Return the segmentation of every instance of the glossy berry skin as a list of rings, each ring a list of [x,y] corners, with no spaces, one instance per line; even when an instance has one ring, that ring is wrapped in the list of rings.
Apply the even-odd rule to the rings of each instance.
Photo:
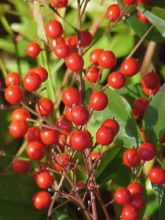
[[[63,28],[60,22],[59,22],[55,20],[52,20],[48,22],[45,27],[45,31],[47,36],[51,39],[56,39],[60,37],[61,37],[61,36],[63,32]]]
[[[52,6],[56,8],[62,8],[67,6],[68,2],[68,0],[50,0]]]
[[[49,187],[53,184],[53,178],[48,171],[44,171],[42,172],[41,172],[37,175],[36,182],[39,188],[43,189],[47,189]]]
[[[137,0],[137,3],[140,4],[145,5],[150,4],[151,0]]]
[[[126,76],[131,77],[138,73],[139,69],[140,65],[139,67],[139,61],[138,63],[137,59],[133,58],[129,58],[127,59],[122,62],[120,70],[122,74],[124,74]]]
[[[124,205],[128,204],[131,200],[131,195],[127,188],[123,188],[125,187],[121,188],[120,188],[115,191],[114,198],[115,202],[117,202],[119,204]]]
[[[131,168],[134,167],[138,166],[140,163],[140,159],[138,155],[136,150],[134,149],[129,149],[125,151],[123,155],[123,161],[124,165],[125,165]]]
[[[46,116],[50,115],[53,111],[53,105],[52,101],[48,98],[41,98],[35,105],[35,110],[38,114],[42,116]]]
[[[154,90],[160,82],[160,81],[159,77],[157,73],[153,71],[152,71],[148,73],[142,78],[141,82],[143,87],[145,87],[149,89]]]
[[[37,74],[38,74],[41,80],[41,82],[45,82],[46,81],[48,77],[48,73],[46,69],[40,66],[37,67],[33,69],[32,70]]]
[[[86,148],[90,148],[92,145],[92,141],[91,134],[87,131],[78,131],[74,132],[71,136],[70,143],[72,148],[76,149],[74,150],[82,151],[86,149]]]
[[[65,58],[69,55],[70,51],[69,47],[64,43],[60,43],[56,44],[56,45],[53,49],[53,53],[59,58]]]
[[[104,92],[100,91],[96,92],[95,92],[90,95],[89,102],[89,107],[94,110],[96,111],[100,111],[104,110],[107,106],[108,104],[108,100],[107,96]]]
[[[81,44],[82,47],[86,47],[90,45],[92,41],[93,38],[91,33],[87,30],[82,31],[80,32]]]
[[[127,188],[129,191],[131,195],[131,196],[141,194],[143,193],[143,186],[139,183],[137,182],[134,182],[130,183],[127,187]]]
[[[69,47],[70,51],[75,51],[77,46],[77,35],[73,35],[75,36],[69,36],[65,38],[65,42],[68,47]]]
[[[109,6],[106,11],[106,15],[105,13],[107,19],[109,19],[110,21],[114,21],[113,22],[118,20],[119,18],[120,20],[121,10],[119,6],[120,5],[115,4],[113,4]]]
[[[108,77],[108,85],[114,89],[119,89],[123,87],[124,87],[126,81],[125,76],[118,71],[110,73],[110,75]]]
[[[75,124],[80,126],[81,124],[81,126],[87,123],[89,117],[89,113],[87,109],[86,110],[85,106],[78,105],[78,106],[73,107],[71,113],[71,121]]]
[[[40,135],[41,131],[38,127],[32,127],[28,128],[28,129],[25,135],[26,142],[27,141],[29,143],[33,141],[41,141]]]
[[[148,176],[151,182],[152,183],[157,185],[161,185],[165,183],[165,170],[159,167],[154,167],[149,171]]]
[[[154,88],[155,89],[149,89],[145,86],[142,86],[143,91],[146,96],[148,96],[155,95],[159,90],[160,86],[160,82],[157,82]]]
[[[71,116],[72,108],[70,107],[65,107],[65,115],[68,120],[71,121]]]
[[[41,79],[39,75],[35,73],[27,73],[24,78],[23,83],[25,89],[30,92],[34,92],[35,91],[40,87],[41,83]]]
[[[38,161],[42,159],[45,155],[45,147],[43,143],[38,141],[33,141],[29,143],[26,150],[26,153],[29,158],[29,159]]]
[[[64,90],[62,94],[62,100],[65,106],[70,107],[77,105],[80,103],[81,97],[80,92],[75,88],[71,87],[69,88]]]
[[[77,53],[73,53],[71,54],[66,58],[65,63],[68,69],[72,72],[78,72],[82,70],[84,65],[84,61],[82,57]]]
[[[72,123],[64,116],[66,115],[62,115],[61,118],[60,118],[56,121],[55,122],[55,126],[56,126],[62,130],[67,133],[70,133],[72,130]]]
[[[137,18],[139,22],[145,24],[149,24],[149,20],[148,19],[142,12],[138,11],[137,14]]]
[[[93,83],[94,83],[101,79],[100,69],[99,68],[95,66],[92,66],[88,68],[85,74],[85,79],[90,82]]]
[[[103,51],[99,54],[98,59],[98,63],[100,67],[107,69],[109,69],[113,68],[116,64],[116,58],[113,52],[109,51]]]
[[[152,160],[155,156],[156,154],[155,146],[153,144],[149,143],[143,143],[145,144],[141,144],[138,149],[138,151],[137,149],[138,155],[141,160],[148,161]]]
[[[148,107],[149,101],[146,99],[141,97],[141,98],[136,99],[133,104],[133,110],[135,110],[138,114],[143,115],[144,115],[145,112],[147,107]]]
[[[55,130],[53,130],[45,128],[41,131],[41,139],[44,144],[47,145],[57,144],[58,142],[58,132]]]
[[[45,209],[47,209],[50,205],[51,201],[51,197],[49,193],[45,191],[40,191],[36,193],[33,198],[33,204],[35,208],[40,210]]]
[[[18,104],[23,100],[24,96],[23,90],[19,87],[17,86],[10,86],[6,88],[5,91],[4,96],[5,94],[5,100],[11,104],[16,105],[14,104]]]
[[[97,130],[96,135],[96,139],[97,143],[99,143],[101,145],[107,145],[113,142],[114,138],[114,133],[112,129],[108,127],[104,126],[102,126]]]
[[[90,62],[95,65],[98,65],[98,59],[99,55],[103,52],[103,49],[97,49],[93,50],[90,54],[89,57]]]
[[[23,174],[27,174],[30,169],[30,167],[31,165],[29,161],[23,160],[14,160],[12,166],[12,170],[13,168],[14,173]]]
[[[123,4],[132,5],[134,5],[136,2],[136,0],[122,0]]]
[[[9,127],[9,132],[12,137],[17,138],[22,138],[24,136],[27,131],[28,127],[28,123],[25,121],[12,121]]]
[[[102,124],[102,126],[105,126],[112,129],[114,133],[114,135],[118,135],[117,134],[119,131],[120,127],[118,123],[115,119],[106,119]]]
[[[11,121],[26,121],[29,117],[30,119],[30,113],[24,108],[18,108],[12,112],[11,117]]]
[[[27,55],[31,57],[32,58],[34,58],[38,56],[41,50],[40,45],[39,44],[35,42],[31,42],[26,48],[26,51]]]
[[[144,204],[144,199],[143,195],[139,194],[137,195],[132,196],[132,199],[130,204],[136,208],[140,210],[141,209],[143,208]]]
[[[16,85],[14,86],[19,86],[21,82],[21,79],[19,74],[18,73],[10,72],[10,74],[9,72],[5,78],[5,83],[7,87],[9,86]]]
[[[123,209],[121,215],[121,220],[138,220],[139,214],[138,210],[133,206],[131,205],[126,205]]]

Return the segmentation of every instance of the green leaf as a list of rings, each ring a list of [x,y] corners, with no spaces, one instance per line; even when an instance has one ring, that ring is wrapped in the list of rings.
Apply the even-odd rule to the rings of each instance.
[[[165,116],[164,112],[165,108],[165,83],[160,89],[158,93],[155,95],[147,108],[145,113],[144,116],[143,122],[145,130],[145,134],[147,138],[147,140],[151,142],[156,144],[161,138],[165,130],[165,124],[164,126]]]
[[[109,99],[109,103],[105,110],[98,112],[95,111],[88,125],[88,129],[90,130],[94,137],[96,132],[98,128],[105,119],[112,118],[114,117],[118,122],[120,126],[120,129],[118,134],[117,135],[116,142],[122,145],[127,148],[136,147],[138,146],[140,140],[139,139],[140,137],[138,128],[136,122],[133,118],[131,113],[132,111],[130,106],[126,100],[115,91],[107,88],[106,93]]]
[[[32,177],[21,175],[10,174],[7,176],[0,176],[0,210],[1,216],[0,214],[0,219],[5,220],[23,220],[21,219],[27,220],[31,219],[38,220],[44,219],[45,213],[41,211],[38,211],[33,207],[32,202],[32,198],[36,189],[34,182],[33,178]]]

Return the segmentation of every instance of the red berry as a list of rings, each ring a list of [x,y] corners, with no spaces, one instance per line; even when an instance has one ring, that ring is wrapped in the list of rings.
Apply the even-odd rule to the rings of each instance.
[[[64,90],[62,94],[62,100],[65,105],[66,106],[71,107],[75,105],[78,105],[80,102],[81,97],[80,92],[75,88],[71,87],[69,88]]]
[[[143,77],[141,81],[143,87],[145,87],[149,89],[154,90],[160,82],[160,79],[157,73],[153,71],[152,71],[148,73],[144,76]]]
[[[65,62],[68,69],[73,72],[78,72],[82,70],[84,65],[84,61],[82,57],[78,54],[77,53],[73,53],[71,54],[66,58]]]
[[[90,45],[92,41],[93,38],[91,33],[87,30],[82,31],[80,32],[81,44],[82,47],[86,47]]]
[[[41,84],[41,79],[39,75],[35,73],[27,73],[24,77],[23,84],[26,90],[30,92],[36,91],[40,86]]]
[[[29,143],[33,141],[41,141],[40,134],[41,132],[39,128],[35,127],[32,127],[28,128],[28,129],[25,135],[26,142],[27,141]]]
[[[17,86],[10,86],[6,88],[5,91],[5,95],[4,93],[6,101],[13,105],[18,104],[23,100],[24,96],[23,90],[19,87]]]
[[[134,195],[142,194],[143,190],[143,186],[139,183],[137,182],[134,182],[130,183],[127,187],[127,188],[129,191],[132,197]]]
[[[89,100],[89,104],[90,108],[96,111],[101,111],[106,108],[108,104],[108,100],[107,96],[104,92],[100,91],[96,92],[95,92],[90,95]]]
[[[46,69],[40,66],[37,67],[33,69],[32,70],[37,74],[38,74],[41,80],[41,82],[45,82],[46,81],[48,77],[48,73]]]
[[[113,142],[114,138],[114,133],[112,129],[106,126],[102,126],[97,130],[96,135],[96,141],[101,145],[107,145]]]
[[[165,183],[165,170],[159,167],[154,167],[149,171],[148,176],[151,182],[152,183],[157,185],[161,185]]]
[[[9,86],[16,85],[14,86],[19,86],[21,82],[21,79],[19,74],[18,73],[10,72],[10,74],[9,72],[5,78],[5,83],[7,87]]]
[[[106,18],[107,18],[111,21],[118,21],[116,20],[120,19],[121,14],[121,10],[119,6],[120,5],[114,4],[113,4],[109,6],[106,11]]]
[[[62,8],[67,6],[68,2],[68,0],[50,0],[52,6],[58,8]]]
[[[98,59],[99,55],[103,52],[103,49],[96,49],[92,51],[89,56],[89,59],[92,64],[98,65]]]
[[[45,191],[40,191],[36,193],[33,198],[33,203],[35,208],[40,210],[48,208],[51,203],[51,197],[49,193]]]
[[[53,111],[53,104],[51,100],[47,98],[41,98],[35,105],[35,110],[39,115],[46,116],[50,115]]]
[[[99,68],[95,66],[92,66],[88,68],[85,74],[85,79],[92,83],[94,83],[101,79],[101,75],[100,70]]]
[[[49,21],[46,25],[45,29],[46,33],[47,36],[52,39],[56,39],[60,37],[61,37],[61,36],[63,32],[63,28],[60,22],[56,21],[57,20],[53,20]]]
[[[50,145],[58,143],[58,132],[55,130],[44,128],[41,132],[41,138],[42,142],[46,145]]]
[[[125,84],[126,81],[125,76],[118,71],[110,73],[110,75],[108,77],[108,85],[114,89],[118,89],[122,88]]]
[[[138,11],[137,14],[137,18],[140,23],[147,24],[149,23],[149,20],[148,19],[142,12]]]
[[[65,132],[70,133],[72,130],[72,123],[64,116],[66,115],[62,115],[60,119],[59,119],[55,122],[55,126],[56,126]]]
[[[89,117],[89,113],[87,109],[83,106],[79,105],[80,106],[76,106],[72,108],[71,115],[71,120],[74,124],[78,125],[82,125],[81,126],[87,123]]]
[[[145,144],[141,144],[138,149],[137,151],[138,153],[139,158],[142,160],[147,161],[152,160],[155,156],[156,155],[155,146],[153,144],[149,143],[143,143]]]
[[[125,74],[123,75],[131,77],[138,73],[139,69],[140,65],[139,67],[139,61],[138,63],[137,59],[133,58],[129,58],[127,59],[122,62],[120,70],[122,74]]]
[[[109,51],[103,51],[99,54],[98,59],[98,63],[100,67],[104,68],[109,69],[113,68],[116,64],[116,58],[113,52]]]
[[[30,114],[26,109],[22,108],[19,108],[15,110],[12,112],[11,119],[11,121],[16,121],[20,120],[21,121],[26,121],[29,117],[30,119]]]
[[[90,157],[92,160],[96,160],[100,158],[101,154],[97,152],[93,151],[90,153]]]
[[[133,206],[131,205],[126,205],[123,209],[121,215],[121,220],[138,220],[139,214],[138,210]]]
[[[123,2],[123,4],[134,5],[136,2],[136,0],[122,0]]]
[[[115,119],[106,119],[102,124],[102,126],[105,126],[112,129],[114,133],[115,136],[119,131],[120,127],[118,123]]]
[[[27,174],[30,168],[30,162],[29,161],[21,160],[14,160],[12,166],[12,170],[13,168],[14,173],[25,174]]]
[[[78,131],[74,132],[71,136],[70,143],[71,143],[71,147],[75,149],[75,150],[82,151],[87,148],[90,148],[92,145],[92,141],[91,134],[87,131]]]
[[[149,102],[147,99],[141,97],[141,98],[136,99],[133,104],[133,110],[135,110],[137,114],[142,115],[144,115],[145,111],[148,106]]]
[[[140,4],[145,5],[150,4],[150,0],[137,0],[137,3]]]
[[[56,44],[56,45],[53,49],[54,54],[59,58],[65,58],[69,55],[70,51],[69,47],[64,43],[60,43]]]
[[[141,87],[143,88],[143,93],[144,91],[145,95],[150,96],[151,95],[155,95],[159,90],[160,86],[160,82],[156,82],[158,83],[156,84],[154,89],[149,89],[145,86]]]
[[[69,36],[65,38],[65,42],[67,46],[68,46],[71,51],[74,51],[76,49],[77,45],[77,35],[73,36]]]
[[[65,115],[68,120],[71,121],[71,114],[72,108],[71,107],[67,107],[66,105],[65,110]]]
[[[26,48],[26,51],[27,55],[31,57],[32,58],[33,58],[37,57],[41,50],[40,45],[39,44],[35,42],[31,42]]]
[[[131,195],[127,188],[123,188],[125,187],[121,188],[120,188],[115,191],[114,198],[115,202],[117,202],[119,204],[124,205],[128,204],[131,200]]]
[[[129,149],[125,151],[123,155],[123,162],[126,166],[131,167],[129,168],[135,167],[140,164],[140,159],[137,153],[137,150],[135,149]]]
[[[144,205],[144,197],[140,194],[136,195],[134,195],[133,194],[132,199],[130,204],[136,208],[138,209],[142,209]]]
[[[42,189],[46,189],[52,185],[53,183],[53,178],[48,171],[42,171],[44,172],[40,172],[37,176],[36,180],[38,187]]]
[[[31,160],[35,160],[38,161],[42,159],[45,155],[45,147],[43,143],[38,141],[33,141],[29,143],[26,150],[27,155]]]
[[[28,123],[25,121],[12,121],[9,127],[9,131],[12,137],[16,138],[20,138],[24,136],[27,131],[28,127]]]
[[[70,162],[71,164],[72,159],[70,155],[66,153],[59,153],[61,154],[56,154],[55,157],[56,162],[60,165],[64,167],[69,166]]]

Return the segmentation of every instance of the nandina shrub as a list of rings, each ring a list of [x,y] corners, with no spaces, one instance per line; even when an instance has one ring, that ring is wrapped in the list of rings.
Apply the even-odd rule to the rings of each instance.
[[[165,102],[164,67],[162,63],[161,48],[155,45],[163,45],[165,33],[164,4],[160,1],[139,0],[99,1],[78,0],[74,1],[61,0],[41,1],[25,1],[17,0],[10,3],[2,3],[2,10],[1,21],[3,29],[0,45],[1,53],[0,66],[2,74],[0,84],[1,93],[0,136],[1,141],[0,152],[0,201],[0,220],[11,220],[28,219],[34,220],[85,219],[92,220],[109,219],[134,220],[165,219],[163,207],[165,203],[165,167],[164,154],[165,132]]]

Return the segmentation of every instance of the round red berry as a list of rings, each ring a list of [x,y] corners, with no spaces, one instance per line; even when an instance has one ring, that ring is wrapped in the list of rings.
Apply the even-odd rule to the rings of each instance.
[[[45,82],[46,81],[48,77],[48,73],[46,69],[40,66],[37,67],[33,69],[32,70],[37,74],[38,74],[41,80],[41,82]]]
[[[96,49],[92,51],[89,56],[89,59],[92,64],[98,65],[98,59],[99,55],[103,52],[103,49]]]
[[[121,220],[138,220],[139,214],[138,208],[137,210],[134,206],[130,205],[126,205],[123,209],[121,215]]]
[[[152,0],[137,0],[137,3],[140,4],[145,5],[150,4],[150,1]]]
[[[145,111],[148,106],[149,102],[147,99],[141,97],[141,98],[136,99],[133,104],[133,110],[137,112],[137,114],[144,115]]]
[[[30,113],[24,108],[19,108],[15,110],[14,110],[11,115],[11,121],[16,121],[20,120],[21,121],[26,121],[29,117],[30,119]]]
[[[143,77],[141,81],[143,87],[145,87],[152,90],[156,88],[158,86],[156,85],[160,83],[160,79],[157,73],[153,71],[152,71],[148,73],[144,76]]]
[[[75,51],[77,47],[77,42],[78,44],[77,39],[77,35],[73,36],[69,36],[65,38],[65,42],[68,47],[69,47],[70,51]]]
[[[72,107],[67,107],[66,105],[65,110],[65,115],[68,120],[71,121],[71,117]]]
[[[89,104],[90,108],[96,111],[101,111],[105,109],[107,107],[108,103],[108,99],[107,95],[103,92],[101,91],[97,91],[99,92],[95,92],[91,94],[89,100]]]
[[[22,137],[26,134],[28,127],[28,123],[25,121],[12,121],[9,127],[9,131],[12,137],[16,138],[20,138]]]
[[[82,31],[80,32],[81,44],[82,47],[86,47],[90,45],[92,41],[93,38],[91,33],[87,30]]]
[[[129,168],[135,167],[140,164],[140,159],[137,153],[137,150],[135,149],[129,149],[125,151],[123,155],[123,162],[126,166],[131,167]]]
[[[123,2],[123,4],[134,5],[136,2],[136,0],[122,0]]]
[[[115,136],[119,131],[120,127],[118,123],[115,119],[106,119],[102,124],[102,125],[112,129],[114,133]]]
[[[138,195],[134,195],[133,194],[132,199],[130,204],[136,208],[140,210],[141,209],[143,208],[144,204],[144,199],[143,195],[139,194]]]
[[[107,18],[111,21],[116,21],[120,19],[121,14],[121,10],[119,6],[120,5],[114,4],[113,4],[109,6],[106,11],[106,18]]]
[[[59,58],[65,58],[69,55],[70,51],[69,47],[64,43],[60,43],[56,44],[56,45],[53,49],[53,53]]]
[[[82,125],[81,126],[87,123],[89,117],[89,113],[87,109],[83,106],[79,105],[80,106],[76,106],[72,108],[71,115],[71,120],[74,124],[78,125]]]
[[[37,176],[36,180],[38,187],[42,189],[46,189],[52,185],[53,183],[53,178],[48,171],[42,171],[44,172],[40,172]]]
[[[152,183],[157,185],[161,185],[165,183],[165,170],[159,167],[154,167],[149,171],[148,176],[151,182]]]
[[[55,130],[44,128],[41,132],[41,138],[42,142],[46,145],[50,145],[58,143],[58,132]]]
[[[154,88],[155,89],[150,89],[145,86],[142,86],[143,91],[146,96],[148,96],[155,95],[159,90],[160,86],[160,82],[157,82]]]
[[[5,83],[7,87],[9,86],[16,85],[14,86],[19,86],[21,82],[21,79],[19,74],[18,73],[10,72],[10,74],[9,72],[5,78]]]
[[[39,75],[35,73],[27,73],[24,77],[23,84],[25,89],[30,92],[36,91],[40,86],[41,84],[41,79]]]
[[[72,130],[72,123],[64,116],[66,115],[62,115],[61,118],[60,118],[56,121],[55,122],[55,126],[56,126],[65,132],[70,133]]]
[[[62,8],[67,6],[68,2],[68,0],[50,0],[52,6],[58,8]]]
[[[27,174],[30,169],[30,167],[31,165],[29,161],[23,160],[14,160],[12,166],[12,170],[13,168],[14,173],[25,174]]]
[[[48,208],[51,203],[51,197],[49,193],[45,191],[40,191],[36,193],[33,198],[33,203],[35,208],[40,210]]]
[[[107,145],[113,142],[114,138],[114,133],[112,129],[106,126],[102,126],[97,130],[96,135],[96,139],[97,143],[99,143],[101,145]]]
[[[5,91],[5,95],[4,93],[6,101],[13,105],[18,104],[23,100],[24,96],[23,90],[19,87],[17,86],[10,86],[6,88]]]
[[[61,37],[61,36],[63,32],[63,28],[60,22],[59,22],[55,20],[52,20],[48,22],[45,27],[45,31],[47,36],[52,39],[56,39],[60,37]]]
[[[35,110],[39,115],[46,116],[50,115],[53,111],[53,105],[52,101],[48,98],[41,98],[35,105]]]
[[[140,67],[139,64],[138,60],[134,58],[129,58],[127,59],[122,62],[120,70],[122,74],[125,74],[123,75],[131,77],[138,73]]]
[[[78,72],[82,70],[84,65],[84,61],[82,57],[77,53],[73,53],[71,54],[66,58],[65,62],[68,69],[73,72]]]
[[[132,197],[134,195],[142,194],[143,190],[143,186],[139,183],[137,182],[134,182],[130,183],[127,187],[127,188],[129,191]]]
[[[43,143],[38,141],[33,141],[29,143],[26,150],[27,155],[31,160],[35,160],[38,161],[42,159],[45,155],[45,147]]]
[[[116,64],[116,58],[113,52],[109,51],[103,51],[99,54],[98,59],[98,63],[100,67],[104,68],[109,69],[113,68]]]
[[[37,57],[41,50],[40,45],[39,44],[35,42],[31,42],[26,48],[26,51],[27,55],[31,57],[32,58],[33,58]]]
[[[40,134],[41,132],[39,128],[37,127],[32,127],[28,128],[28,129],[25,135],[26,142],[27,141],[29,143],[33,141],[41,141]]]
[[[145,144],[141,144],[138,149],[137,151],[138,153],[139,158],[142,160],[147,161],[152,160],[155,156],[156,155],[155,146],[153,144],[149,143],[143,143]]]
[[[137,14],[137,18],[140,23],[147,24],[149,23],[149,20],[148,19],[142,12],[138,11]]]
[[[71,87],[69,88],[64,90],[62,94],[62,100],[65,105],[65,106],[70,107],[75,106],[73,105],[78,105],[80,102],[81,97],[80,92],[75,88]]]
[[[101,73],[99,68],[95,66],[92,66],[88,68],[85,74],[85,79],[92,83],[94,83],[100,80],[101,78]]]
[[[115,202],[117,202],[119,204],[124,205],[128,204],[131,200],[131,195],[127,188],[123,188],[125,187],[121,188],[120,188],[115,191],[114,198]]]
[[[125,76],[118,71],[110,73],[110,75],[108,77],[108,85],[114,89],[118,89],[122,88],[125,84],[126,81]]]

